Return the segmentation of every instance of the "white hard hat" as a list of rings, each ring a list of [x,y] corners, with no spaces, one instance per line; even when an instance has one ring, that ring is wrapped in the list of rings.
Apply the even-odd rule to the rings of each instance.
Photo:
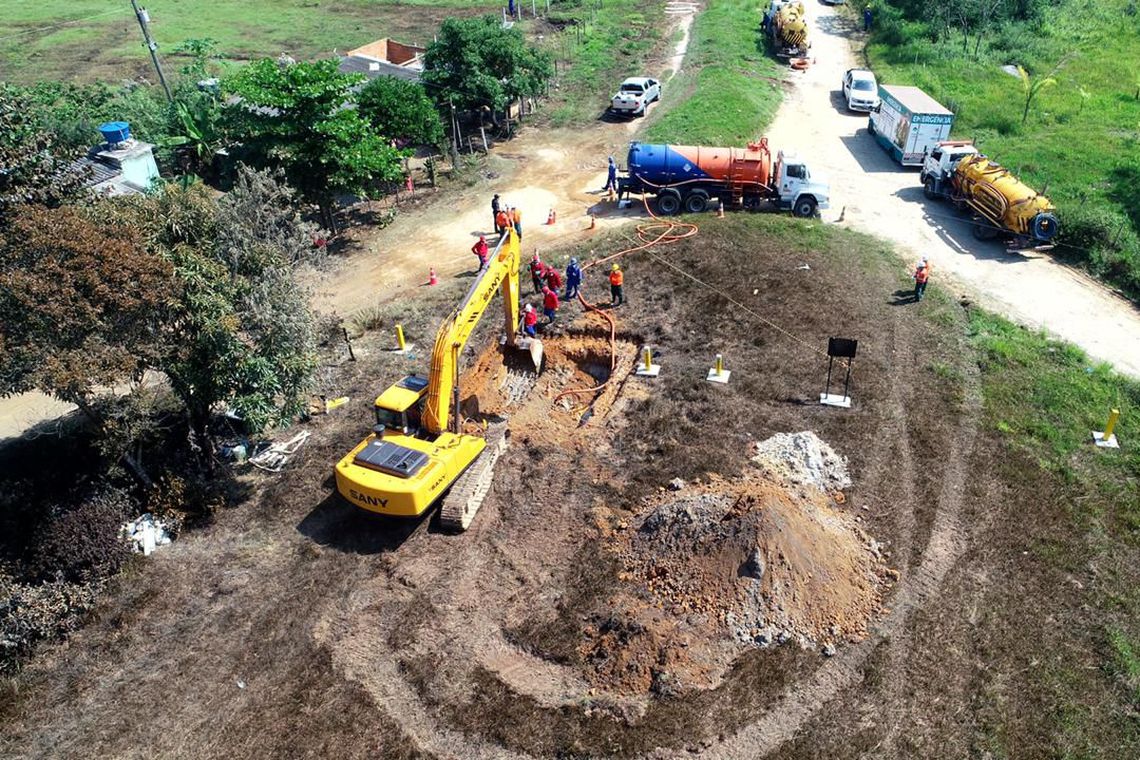
[[[528,303],[528,304],[525,305],[525,311],[529,312],[534,310],[533,309],[532,305]]]

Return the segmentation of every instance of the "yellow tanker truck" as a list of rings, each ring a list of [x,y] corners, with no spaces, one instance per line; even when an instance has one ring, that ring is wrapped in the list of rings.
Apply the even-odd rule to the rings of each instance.
[[[763,24],[772,41],[772,46],[778,58],[789,58],[806,56],[810,47],[809,30],[804,6],[801,0],[772,0],[764,16]]]
[[[1016,247],[1050,248],[1059,228],[1055,208],[1048,198],[1024,184],[1007,169],[980,153],[970,141],[945,141],[939,143],[926,155],[920,177],[927,198],[947,198],[963,209],[971,209],[976,215],[973,232],[980,239],[991,239],[1002,236],[1013,237]]]

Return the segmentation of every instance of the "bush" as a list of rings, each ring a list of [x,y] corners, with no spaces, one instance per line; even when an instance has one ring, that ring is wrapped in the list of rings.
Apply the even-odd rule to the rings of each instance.
[[[101,488],[82,500],[79,505],[45,522],[38,530],[32,545],[27,568],[29,577],[44,582],[64,582],[83,583],[98,582],[117,573],[130,555],[130,549],[120,534],[122,525],[133,510],[133,504],[125,492],[111,488]]]
[[[1135,297],[1140,296],[1140,239],[1126,216],[1118,210],[1089,204],[1059,208],[1060,230],[1059,252],[1068,259],[1083,263],[1094,273],[1103,277]]]
[[[16,583],[9,577],[0,573],[0,672],[8,672],[15,669],[19,659],[29,654],[36,643],[65,635],[77,629],[84,615],[94,607],[96,592],[93,584],[76,584],[61,582],[32,585]]]

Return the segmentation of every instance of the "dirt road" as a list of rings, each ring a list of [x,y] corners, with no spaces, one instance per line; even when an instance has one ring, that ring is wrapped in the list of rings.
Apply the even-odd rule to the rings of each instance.
[[[790,72],[795,82],[768,133],[773,146],[794,149],[831,178],[832,205],[824,220],[841,222],[856,229],[894,241],[910,260],[925,254],[933,264],[935,281],[950,282],[957,292],[974,296],[980,303],[1026,325],[1044,329],[1085,349],[1092,357],[1111,362],[1121,371],[1140,378],[1140,311],[1087,276],[1056,261],[1049,253],[1009,254],[1002,244],[975,240],[966,219],[945,203],[924,198],[916,170],[905,170],[892,160],[867,132],[867,117],[846,111],[839,83],[845,70],[862,64],[855,50],[861,48],[861,36],[843,9],[812,2],[804,3],[812,21],[814,65],[804,73]]]

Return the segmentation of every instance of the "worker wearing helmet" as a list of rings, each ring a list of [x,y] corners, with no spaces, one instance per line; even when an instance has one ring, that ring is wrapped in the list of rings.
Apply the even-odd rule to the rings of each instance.
[[[537,313],[529,302],[524,308],[524,317],[523,321],[525,334],[531,337],[535,337],[538,318]]]
[[[544,277],[547,266],[540,260],[538,251],[536,250],[529,265],[529,269],[532,276],[532,283],[535,295],[541,293],[544,286]]]
[[[611,307],[621,306],[624,302],[623,291],[624,277],[623,273],[619,265],[615,263],[612,267],[609,278],[611,293]]]
[[[555,266],[548,266],[544,273],[544,282],[546,286],[556,293],[561,290],[562,284],[562,276]]]
[[[485,236],[481,235],[472,247],[472,251],[477,257],[479,261],[479,269],[481,270],[487,266],[489,251]]]
[[[564,300],[568,300],[577,296],[582,276],[582,272],[577,259],[571,256],[566,269],[566,291],[564,296]]]
[[[549,287],[544,286],[543,291],[544,300],[543,301],[543,312],[548,320],[548,324],[552,324],[556,318],[559,301],[557,294]]]
[[[916,267],[913,277],[915,282],[914,299],[916,302],[921,301],[928,283],[929,278],[931,271],[931,267],[927,259],[923,257]]]

